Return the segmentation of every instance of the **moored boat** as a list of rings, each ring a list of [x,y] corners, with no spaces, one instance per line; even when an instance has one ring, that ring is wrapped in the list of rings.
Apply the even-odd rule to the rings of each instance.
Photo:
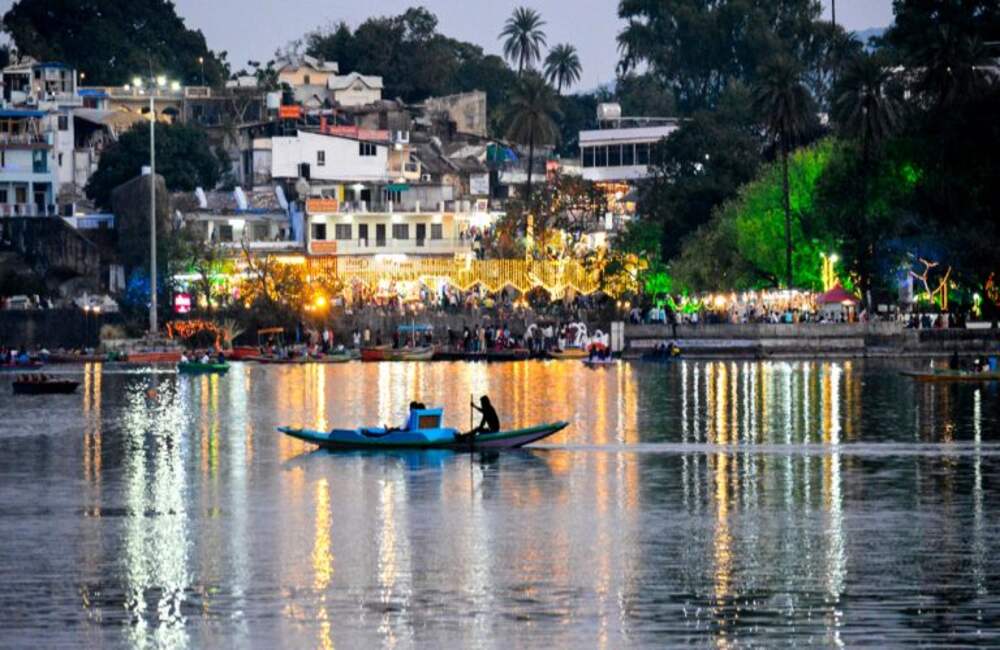
[[[16,378],[12,384],[14,394],[30,395],[53,394],[67,394],[75,392],[80,383],[79,381],[67,380],[58,380],[45,376],[35,378],[29,377]]]
[[[435,352],[433,347],[424,347],[420,348],[402,348],[391,350],[387,350],[386,360],[399,361],[425,361],[433,359]]]
[[[580,348],[568,348],[561,350],[553,350],[549,351],[550,357],[554,359],[581,359],[586,358],[589,354],[587,350]]]
[[[901,374],[922,382],[977,382],[1000,381],[1000,372],[980,372],[961,370],[939,369],[930,369],[922,371],[901,371]]]
[[[225,374],[231,366],[227,363],[213,363],[191,362],[182,362],[177,364],[177,369],[179,373],[188,374]]]
[[[294,427],[278,427],[279,431],[289,436],[330,449],[354,450],[367,449],[443,449],[459,450],[480,449],[510,449],[520,447],[546,438],[568,426],[567,422],[561,421],[524,428],[477,435],[473,437],[463,436],[458,430],[442,426],[443,409],[426,409],[411,412],[409,426],[401,430],[387,430],[383,428],[337,429],[327,432]]]
[[[361,361],[381,361],[387,359],[387,352],[389,352],[391,348],[387,345],[378,345],[380,346],[364,347],[361,350]]]

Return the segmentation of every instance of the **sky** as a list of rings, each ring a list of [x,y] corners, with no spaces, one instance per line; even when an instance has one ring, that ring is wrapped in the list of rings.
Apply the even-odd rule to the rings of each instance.
[[[310,31],[343,20],[355,26],[371,15],[396,15],[413,5],[423,5],[438,16],[440,33],[481,45],[487,52],[500,54],[500,44],[497,35],[514,7],[522,4],[538,10],[547,23],[544,27],[549,45],[568,43],[577,46],[584,72],[576,89],[588,90],[613,80],[618,57],[616,38],[623,24],[617,17],[617,0],[428,0],[285,0],[174,0],[178,12],[185,20],[188,27],[202,30],[211,49],[229,51],[228,58],[235,70],[245,66],[247,59],[266,60],[280,47]],[[858,31],[873,27],[886,27],[892,22],[892,0],[837,0],[837,21],[849,30]],[[0,0],[0,7],[6,12],[13,0]],[[830,0],[823,0],[825,15],[829,16]]]

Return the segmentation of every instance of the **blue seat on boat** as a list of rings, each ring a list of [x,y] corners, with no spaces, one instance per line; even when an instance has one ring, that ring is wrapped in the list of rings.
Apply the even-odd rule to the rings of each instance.
[[[439,429],[442,427],[443,415],[443,408],[436,408],[432,409],[421,409],[410,411],[406,429],[407,431],[430,430]]]

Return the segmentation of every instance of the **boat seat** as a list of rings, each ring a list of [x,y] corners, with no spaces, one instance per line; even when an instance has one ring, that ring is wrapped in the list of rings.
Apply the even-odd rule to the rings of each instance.
[[[410,414],[407,426],[407,431],[412,431],[438,429],[442,427],[443,413],[443,408],[437,408],[435,409],[427,409],[413,410]]]

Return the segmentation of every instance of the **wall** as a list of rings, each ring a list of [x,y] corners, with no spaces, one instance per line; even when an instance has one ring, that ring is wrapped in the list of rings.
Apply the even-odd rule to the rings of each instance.
[[[388,149],[385,145],[376,145],[376,156],[359,156],[359,141],[333,136],[300,132],[294,137],[272,137],[272,154],[271,175],[275,178],[297,178],[299,174],[299,163],[306,163],[310,165],[311,179],[333,181],[337,180],[354,181],[388,181],[387,167]],[[325,151],[325,165],[321,167],[317,165],[317,151]]]
[[[39,345],[53,351],[60,347],[68,349],[98,346],[100,326],[105,323],[119,323],[121,319],[116,315],[88,315],[78,309],[57,309],[53,310],[14,311],[8,310],[0,311],[0,344],[8,346],[32,346]]]
[[[370,88],[359,82],[357,82],[347,89],[333,91],[333,98],[343,106],[361,106],[381,100],[382,96],[381,89],[375,88]]]
[[[426,111],[430,114],[442,111],[448,113],[450,121],[454,121],[458,132],[477,135],[483,137],[487,137],[487,101],[485,92],[479,91],[439,97],[429,98],[424,103]]]

